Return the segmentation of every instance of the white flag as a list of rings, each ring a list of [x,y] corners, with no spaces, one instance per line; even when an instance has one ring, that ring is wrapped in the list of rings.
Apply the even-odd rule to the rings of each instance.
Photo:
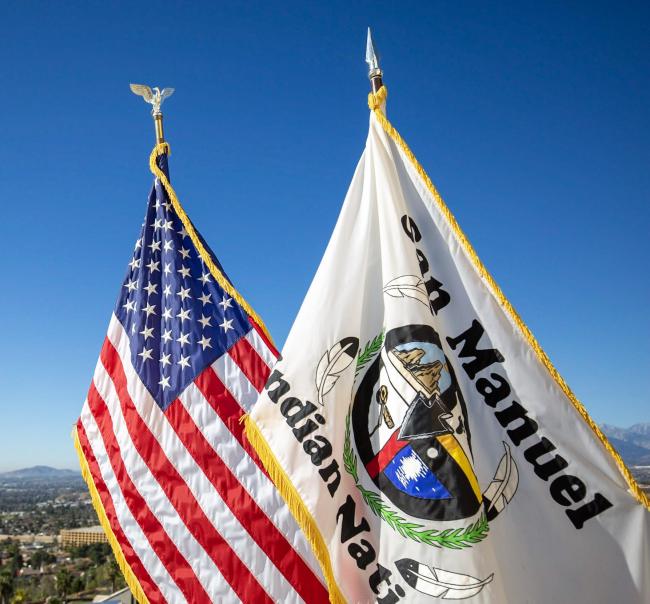
[[[327,578],[332,601],[396,603],[468,599],[473,603],[638,603],[650,601],[650,520],[648,500],[485,269],[414,156],[384,116],[381,105],[386,95],[384,89],[370,98],[372,110],[368,138],[328,248],[264,392],[248,420],[248,435],[310,540]]]

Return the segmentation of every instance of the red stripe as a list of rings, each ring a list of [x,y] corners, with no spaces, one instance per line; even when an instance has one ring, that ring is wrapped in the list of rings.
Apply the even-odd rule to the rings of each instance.
[[[258,392],[262,392],[271,371],[264,361],[258,354],[246,338],[240,338],[236,344],[230,348],[228,352],[231,357],[239,367],[249,381],[255,388]]]
[[[218,532],[200,507],[186,483],[166,456],[162,448],[138,413],[127,390],[127,379],[118,353],[107,337],[100,355],[101,361],[114,383],[128,430],[134,445],[189,530],[213,561],[239,598],[245,601],[267,602],[271,604],[271,599],[249,570],[242,562],[227,542]]]
[[[200,583],[188,562],[165,531],[161,523],[152,512],[132,481],[123,462],[119,445],[114,434],[112,420],[105,402],[92,382],[88,395],[88,404],[103,439],[111,466],[127,505],[157,555],[176,584],[188,601],[209,603],[210,599]]]
[[[157,586],[135,552],[123,531],[116,514],[113,502],[101,474],[98,463],[92,450],[82,423],[79,419],[77,423],[77,433],[82,450],[95,487],[100,497],[104,512],[110,524],[113,533],[118,542],[124,558],[136,577],[150,604],[164,603],[165,599]]]
[[[390,463],[397,453],[410,443],[407,441],[398,440],[398,436],[399,430],[395,430],[388,441],[375,457],[366,464],[366,469],[373,480],[378,474],[384,470],[386,466]]]
[[[273,344],[270,339],[261,327],[253,318],[249,316],[249,321],[250,323],[261,338],[267,347],[276,359],[280,358],[280,354]]]
[[[213,369],[208,367],[196,378],[194,382],[201,392],[203,396],[245,451],[253,460],[264,474],[268,475],[256,452],[251,446],[248,439],[244,438],[244,428],[241,419],[245,412],[220,379]]]
[[[328,602],[327,591],[304,561],[297,553],[252,497],[241,484],[198,429],[180,400],[176,399],[165,411],[165,415],[181,440],[196,462],[201,468],[230,510],[248,532],[262,550],[306,602]]]

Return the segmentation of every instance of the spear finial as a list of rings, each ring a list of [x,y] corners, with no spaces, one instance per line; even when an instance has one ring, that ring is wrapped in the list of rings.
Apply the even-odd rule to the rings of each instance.
[[[383,84],[382,77],[383,73],[379,65],[379,54],[376,52],[370,27],[368,26],[366,52],[366,62],[368,65],[368,76],[371,82],[372,90],[374,94],[380,89]]]
[[[161,111],[161,106],[164,100],[173,94],[175,88],[163,88],[162,91],[157,87],[152,88],[146,85],[136,84],[130,84],[131,91],[135,94],[143,97],[146,102],[152,105],[152,115],[154,119],[156,135],[156,143],[160,144],[165,142],[163,128],[163,115]]]

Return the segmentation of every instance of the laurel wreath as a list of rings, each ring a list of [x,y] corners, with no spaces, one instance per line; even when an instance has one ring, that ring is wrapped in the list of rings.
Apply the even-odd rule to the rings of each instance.
[[[489,525],[486,515],[482,514],[478,520],[466,527],[445,530],[427,529],[422,525],[408,521],[384,501],[379,493],[366,489],[359,481],[357,457],[352,447],[351,440],[351,405],[346,418],[346,424],[343,457],[344,467],[354,480],[356,487],[360,492],[363,499],[373,513],[401,535],[417,542],[441,548],[460,549],[470,547],[486,538],[489,530]],[[382,332],[367,344],[358,357],[355,375],[377,355],[383,343],[384,333]]]

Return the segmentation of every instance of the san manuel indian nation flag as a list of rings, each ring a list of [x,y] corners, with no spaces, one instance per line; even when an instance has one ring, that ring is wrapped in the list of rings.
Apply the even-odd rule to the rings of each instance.
[[[101,522],[128,583],[140,603],[283,602],[324,602],[329,599],[319,569],[300,530],[242,434],[241,419],[258,397],[277,355],[259,319],[234,288],[215,257],[183,211],[168,180],[168,145],[162,144],[153,151],[150,166],[156,177],[142,228],[107,333],[85,403],[73,434],[84,474]]]
[[[384,114],[385,87],[369,98],[372,110],[366,147],[355,172],[329,245],[264,391],[247,420],[247,434],[315,547],[334,601],[435,604],[458,599],[473,604],[647,604],[650,600],[650,517],[647,498],[485,269],[419,163]]]

